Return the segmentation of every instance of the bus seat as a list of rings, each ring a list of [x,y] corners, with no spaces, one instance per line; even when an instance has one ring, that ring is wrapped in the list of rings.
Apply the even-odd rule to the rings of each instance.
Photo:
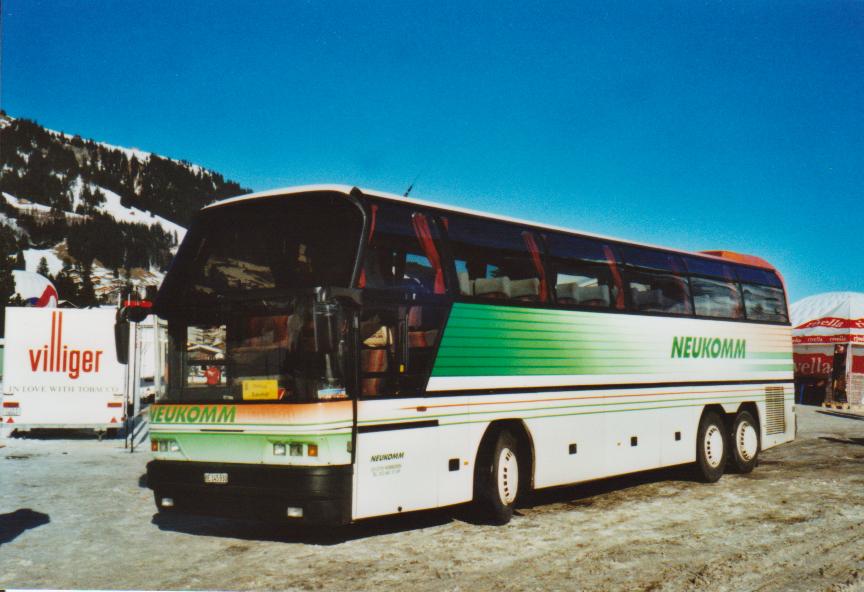
[[[577,288],[577,300],[579,304],[597,306],[608,306],[610,302],[609,286],[601,285],[595,285],[593,286],[582,286]]]
[[[407,322],[409,329],[416,329],[422,327],[422,307],[418,306],[413,306],[409,309]]]
[[[467,271],[458,271],[457,274],[460,292],[463,295],[473,295],[472,282]]]
[[[382,378],[363,378],[361,381],[361,392],[362,396],[375,396],[381,394],[381,388]]]
[[[384,347],[373,349],[361,349],[360,355],[361,373],[382,373],[387,371],[388,367],[388,350]],[[374,396],[381,393],[382,377],[369,377],[361,379],[361,394],[364,396]]]
[[[387,372],[388,364],[387,348],[381,348],[379,349],[361,349],[361,372]]]
[[[474,281],[474,295],[486,298],[500,298],[502,299],[511,297],[511,282],[509,277],[505,276],[496,278],[479,278]]]
[[[540,282],[538,278],[526,278],[528,279],[514,280],[511,281],[511,297],[518,300],[525,301],[538,301],[539,299]]]
[[[637,308],[641,310],[646,309],[656,309],[665,310],[666,306],[664,303],[665,298],[661,289],[653,289],[655,290],[638,291],[634,292],[633,295],[634,302],[637,304]]]
[[[578,290],[578,285],[574,282],[557,285],[555,289],[558,302],[564,304],[578,304],[578,298],[577,294]]]

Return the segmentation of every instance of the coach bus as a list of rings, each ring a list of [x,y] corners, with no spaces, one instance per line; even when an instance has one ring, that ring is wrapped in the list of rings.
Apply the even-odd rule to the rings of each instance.
[[[751,472],[762,450],[794,439],[793,364],[787,301],[780,275],[762,259],[725,252],[691,254],[344,186],[304,186],[227,199],[204,208],[193,222],[157,295],[154,311],[169,324],[169,374],[166,392],[150,409],[152,459],[147,480],[159,510],[325,524],[343,524],[366,518],[474,502],[490,522],[506,524],[521,497],[533,490],[688,463],[704,481],[715,482],[727,470]]]

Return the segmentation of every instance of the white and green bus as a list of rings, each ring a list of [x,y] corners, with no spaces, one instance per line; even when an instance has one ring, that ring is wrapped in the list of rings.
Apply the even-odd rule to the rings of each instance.
[[[158,294],[154,309],[169,325],[169,373],[166,394],[150,408],[151,445],[155,458],[147,467],[158,510],[340,525],[366,518],[473,502],[495,523],[507,523],[520,496],[534,490],[687,463],[707,482],[717,481],[726,469],[747,473],[755,467],[760,450],[794,439],[792,345],[783,282],[775,270],[759,258],[728,254],[688,253],[627,242],[344,186],[307,186],[248,195],[219,202],[202,209],[186,236]]]

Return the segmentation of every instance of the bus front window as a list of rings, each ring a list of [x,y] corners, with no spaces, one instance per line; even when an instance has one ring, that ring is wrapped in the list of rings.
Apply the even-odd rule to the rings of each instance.
[[[182,365],[179,384],[172,384],[167,398],[181,402],[255,402],[306,402],[347,398],[342,377],[343,357],[341,351],[317,352],[311,304],[298,299],[293,309],[276,313],[254,312],[229,315],[221,321],[185,325],[185,330],[172,332],[177,359]]]

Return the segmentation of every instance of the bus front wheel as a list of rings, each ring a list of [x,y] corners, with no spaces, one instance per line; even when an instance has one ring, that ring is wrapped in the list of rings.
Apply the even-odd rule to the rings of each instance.
[[[514,506],[519,492],[520,472],[517,440],[509,431],[503,430],[497,434],[494,445],[484,454],[478,475],[475,498],[482,512],[492,523],[500,525],[508,523],[512,517]]]
[[[696,462],[695,467],[697,477],[704,482],[711,483],[718,481],[723,474],[727,459],[727,446],[726,429],[723,420],[716,411],[707,411],[703,415],[699,425],[697,440]]]
[[[749,473],[754,469],[758,461],[758,456],[760,448],[760,442],[758,430],[758,425],[749,411],[743,410],[736,415],[729,438],[731,445],[730,465],[739,473]]]

